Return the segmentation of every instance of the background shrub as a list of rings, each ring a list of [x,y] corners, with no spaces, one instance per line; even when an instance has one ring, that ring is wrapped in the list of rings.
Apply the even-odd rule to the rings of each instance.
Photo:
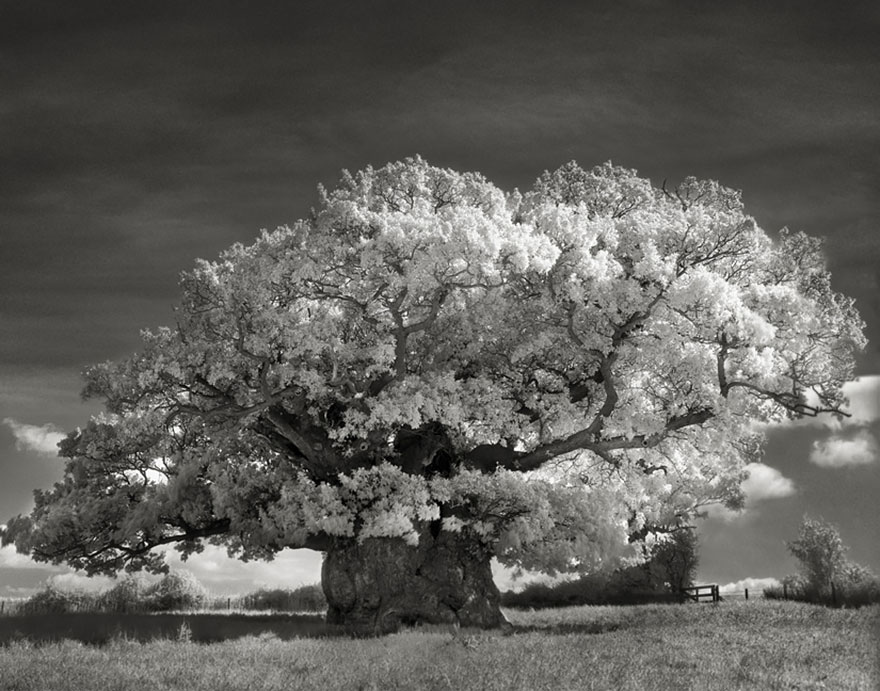
[[[100,595],[97,600],[98,610],[113,613],[126,613],[143,612],[148,610],[147,592],[149,587],[145,578],[129,574],[122,578],[111,588]]]
[[[772,599],[784,598],[825,605],[854,607],[880,603],[880,580],[869,569],[846,559],[847,550],[836,528],[822,519],[814,519],[804,516],[797,539],[787,543],[788,549],[800,561],[800,573],[784,577],[782,588],[771,588],[764,591],[765,597]]]
[[[208,592],[200,582],[191,574],[187,572],[177,572],[167,574],[157,583],[147,588],[144,597],[147,607],[151,611],[162,611],[196,609],[204,607],[208,600]]]
[[[592,574],[554,585],[540,584],[531,584],[519,592],[502,593],[501,604],[507,607],[533,608],[559,607],[585,605],[630,605],[660,602],[677,602],[683,600],[683,590],[693,585],[698,562],[696,529],[684,525],[671,529],[648,549],[646,561],[640,564],[618,569],[611,573]]]
[[[95,610],[97,597],[84,592],[73,590],[63,590],[50,583],[23,603],[20,611],[25,614],[61,614],[91,611]]]
[[[305,585],[295,589],[260,589],[241,598],[241,606],[245,609],[265,611],[314,612],[324,611],[328,605],[322,589],[319,584]]]

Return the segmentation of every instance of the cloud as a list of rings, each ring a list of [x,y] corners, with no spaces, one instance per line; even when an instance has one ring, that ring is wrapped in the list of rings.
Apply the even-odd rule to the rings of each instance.
[[[68,591],[102,592],[114,586],[115,580],[107,576],[88,576],[74,572],[62,573],[51,575],[45,581],[46,585],[51,585],[61,590]]]
[[[790,496],[796,492],[794,484],[790,479],[785,477],[776,469],[761,463],[750,463],[745,467],[750,476],[742,483],[742,488],[745,493],[747,506],[759,501]]]
[[[719,587],[720,594],[742,592],[747,588],[750,592],[750,596],[754,594],[760,595],[764,589],[774,587],[781,587],[781,583],[778,579],[770,577],[760,578],[749,577],[735,582],[728,583]]]
[[[0,569],[30,569],[37,568],[41,566],[31,559],[28,555],[17,552],[14,545],[0,546]]]
[[[845,419],[844,424],[855,425],[864,425],[873,421],[880,419],[880,375],[861,376],[855,381],[844,383],[843,388],[843,393],[849,400],[848,410],[853,417]]]
[[[750,463],[745,468],[749,475],[741,486],[745,494],[745,511],[734,511],[720,505],[708,506],[706,512],[709,517],[721,519],[726,522],[730,522],[741,519],[749,514],[749,509],[753,509],[757,503],[772,499],[788,497],[796,493],[795,483],[774,468],[762,463]]]
[[[843,384],[842,393],[849,403],[843,408],[850,416],[839,419],[829,414],[825,414],[814,417],[805,417],[793,420],[787,420],[759,426],[771,429],[778,428],[803,427],[812,427],[825,428],[838,431],[847,427],[863,427],[875,421],[880,420],[880,375],[866,375]],[[811,404],[819,404],[818,397],[811,392],[807,392],[807,402]]]
[[[179,553],[171,548],[165,548],[166,559],[172,571],[187,570],[212,593],[225,595],[244,594],[262,587],[273,588],[294,588],[319,582],[321,578],[322,554],[306,549],[288,549],[278,553],[272,561],[255,560],[247,563],[228,556],[225,547],[205,544],[204,552],[189,557],[185,562],[180,559]]]
[[[817,440],[813,444],[809,459],[813,464],[826,468],[837,468],[870,464],[876,461],[880,450],[876,439],[869,431],[862,429],[856,435],[849,438],[839,435],[834,435],[824,440]]]
[[[227,556],[225,548],[207,544],[203,553],[194,555],[184,563],[176,551],[169,547],[162,549],[172,572],[188,571],[215,596],[231,596],[249,593],[261,588],[293,588],[320,582],[322,554],[309,550],[282,550],[273,561],[254,561],[246,563]],[[115,582],[112,577],[98,576],[89,577],[64,566],[53,566],[36,562],[27,555],[16,552],[13,546],[0,547],[0,572],[21,574],[27,585],[22,586],[20,593],[13,593],[11,579],[0,575],[0,597],[31,596],[47,583],[65,590],[101,591],[112,587]],[[158,581],[158,576],[143,574],[148,582]]]
[[[25,451],[32,451],[40,454],[54,457],[58,455],[58,443],[64,439],[66,435],[50,423],[40,426],[21,423],[11,418],[4,418],[1,423],[9,427],[16,441],[16,448]]]

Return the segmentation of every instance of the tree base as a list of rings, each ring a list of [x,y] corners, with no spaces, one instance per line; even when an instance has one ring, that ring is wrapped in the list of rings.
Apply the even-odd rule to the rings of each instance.
[[[492,577],[489,552],[477,542],[455,533],[441,533],[436,538],[426,532],[415,547],[398,538],[369,538],[360,543],[353,541],[339,542],[326,552],[322,569],[322,586],[329,605],[327,623],[343,625],[353,630],[377,633],[393,632],[403,626],[423,623],[485,628],[504,627],[507,622],[500,610],[500,594]]]

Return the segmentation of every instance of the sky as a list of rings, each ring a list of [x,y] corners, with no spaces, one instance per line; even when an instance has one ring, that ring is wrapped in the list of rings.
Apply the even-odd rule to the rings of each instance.
[[[806,513],[836,524],[854,560],[880,573],[880,188],[880,7],[872,2],[707,2],[644,0],[605,2],[350,1],[133,3],[28,1],[0,6],[0,366],[0,523],[32,508],[32,490],[60,480],[64,463],[54,456],[56,441],[100,410],[96,401],[80,401],[81,371],[90,364],[125,357],[138,349],[140,329],[172,323],[178,276],[199,257],[211,259],[233,242],[250,243],[260,231],[303,218],[317,202],[316,184],[334,185],[343,169],[356,170],[419,154],[435,165],[480,172],[504,189],[527,189],[539,174],[575,158],[585,168],[611,159],[659,183],[692,175],[742,190],[746,209],[771,236],[784,226],[827,238],[826,251],[836,289],[856,298],[870,343],[858,362],[857,379],[847,385],[853,416],[845,422],[813,421],[769,429],[766,454],[745,485],[749,508],[740,516],[717,510],[701,523],[700,582],[731,584],[783,577],[798,567],[785,548]],[[259,586],[293,586],[319,579],[320,555],[303,551],[281,553],[274,563],[239,564],[210,549],[184,566],[216,592],[245,592]],[[63,583],[86,583],[67,569],[46,567],[0,548],[0,597],[29,594],[49,577]]]

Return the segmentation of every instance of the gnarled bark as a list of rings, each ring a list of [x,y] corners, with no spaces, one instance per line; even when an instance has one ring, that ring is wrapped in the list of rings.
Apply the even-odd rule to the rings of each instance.
[[[441,532],[436,536],[426,529],[416,547],[399,538],[369,538],[360,543],[352,540],[338,542],[326,552],[322,569],[322,586],[329,604],[327,619],[329,623],[345,625],[355,630],[380,633],[397,630],[400,626],[427,623],[493,628],[504,626],[507,622],[500,610],[500,594],[493,580],[490,565],[491,554],[478,542],[456,533]]]

